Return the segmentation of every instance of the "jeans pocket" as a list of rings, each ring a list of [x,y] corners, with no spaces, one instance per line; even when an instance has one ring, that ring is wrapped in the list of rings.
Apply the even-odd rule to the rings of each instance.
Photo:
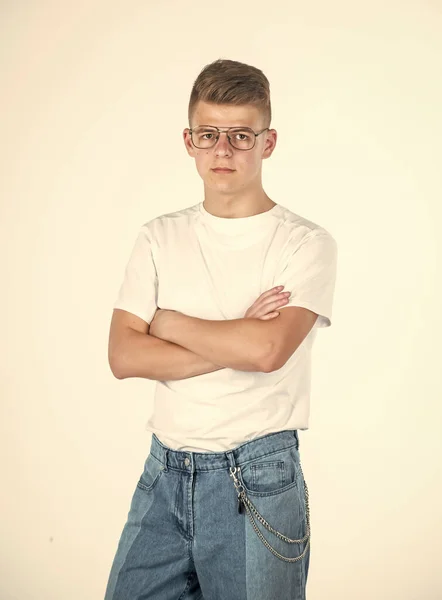
[[[157,484],[159,480],[164,472],[164,465],[152,454],[150,452],[144,464],[143,471],[136,486],[146,492],[152,491]]]
[[[263,496],[281,493],[296,486],[299,480],[296,456],[293,451],[296,448],[289,448],[266,457],[261,457],[244,464],[240,465],[239,478],[247,494],[258,496]]]

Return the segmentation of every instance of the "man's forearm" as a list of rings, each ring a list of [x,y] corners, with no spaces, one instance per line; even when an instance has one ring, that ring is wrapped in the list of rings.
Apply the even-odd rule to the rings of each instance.
[[[176,344],[133,330],[127,333],[118,352],[118,360],[114,360],[116,365],[112,370],[115,376],[119,379],[137,377],[163,381],[185,379],[225,368],[207,360],[191,351]]]
[[[242,318],[230,320],[207,320],[189,316],[172,310],[168,315],[161,333],[161,338],[184,347],[201,356],[211,362],[235,369],[246,371],[265,371],[273,351],[273,346],[269,338],[269,332],[264,321],[256,318]]]

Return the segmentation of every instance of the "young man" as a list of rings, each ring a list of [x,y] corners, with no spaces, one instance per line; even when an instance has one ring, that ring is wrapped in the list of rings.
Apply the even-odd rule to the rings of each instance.
[[[109,363],[116,378],[141,377],[157,381],[154,410],[145,427],[152,433],[151,448],[136,488],[110,573],[105,600],[169,600],[173,598],[219,600],[304,600],[310,554],[310,528],[308,492],[301,467],[298,430],[308,430],[311,350],[318,328],[330,326],[338,247],[328,231],[268,198],[262,186],[262,161],[272,155],[278,135],[271,125],[269,81],[259,69],[236,61],[219,60],[203,68],[194,84],[189,105],[189,126],[183,133],[185,146],[204,182],[204,202],[155,218],[141,226],[114,308],[109,339]]]

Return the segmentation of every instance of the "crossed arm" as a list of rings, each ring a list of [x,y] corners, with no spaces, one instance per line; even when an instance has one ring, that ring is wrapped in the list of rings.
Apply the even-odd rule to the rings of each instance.
[[[266,372],[270,367],[271,358],[274,351],[274,344],[272,338],[269,334],[269,322],[264,321],[257,318],[242,318],[230,320],[209,320],[193,317],[174,311],[158,309],[150,325],[149,334],[175,344],[182,346],[216,365],[247,371],[261,371]]]
[[[305,307],[291,306],[281,310],[278,318],[264,321],[258,318],[244,318],[229,320],[207,320],[191,317],[178,312],[158,309],[150,325],[152,334],[187,349],[213,363],[239,370],[269,372],[280,369],[297,349],[314,326],[318,314]]]
[[[266,321],[256,318],[244,318],[222,321],[199,319],[174,311],[158,309],[149,327],[142,319],[119,309],[114,310],[115,327],[111,326],[109,346],[109,360],[113,373],[117,378],[140,377],[156,380],[179,380],[215,371],[225,367],[245,371],[271,372],[282,367],[302,342],[314,325],[318,314],[306,308],[294,306],[285,308],[276,319]],[[124,320],[126,327],[117,326],[121,313],[125,313]]]
[[[244,371],[264,371],[268,368],[265,359],[265,349],[271,346],[263,337],[265,321],[255,318],[246,318],[227,321],[215,321],[196,318],[175,311],[158,309],[149,324],[134,314],[121,309],[114,309],[111,322],[108,351],[109,364],[115,377],[122,379],[137,377],[161,381],[181,380],[220,370],[226,367]]]

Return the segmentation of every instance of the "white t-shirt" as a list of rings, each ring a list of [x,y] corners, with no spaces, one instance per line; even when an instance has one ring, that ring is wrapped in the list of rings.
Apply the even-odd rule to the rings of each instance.
[[[272,372],[248,372],[227,368],[180,380],[156,381],[153,412],[144,427],[172,449],[199,452],[217,452],[229,450],[242,443],[270,433],[291,429],[307,430],[309,423],[311,365],[311,350],[318,328],[330,326],[337,265],[337,244],[329,232],[322,227],[277,204],[264,213],[242,218],[223,218],[209,214],[201,202],[188,208],[159,216],[142,225],[132,251],[114,307],[130,312],[150,323],[157,308],[175,310],[190,316],[211,320],[237,319],[243,317],[246,311],[262,293],[278,285],[291,292],[289,302],[278,310],[293,306],[305,307],[319,314],[312,330],[282,368]]]

